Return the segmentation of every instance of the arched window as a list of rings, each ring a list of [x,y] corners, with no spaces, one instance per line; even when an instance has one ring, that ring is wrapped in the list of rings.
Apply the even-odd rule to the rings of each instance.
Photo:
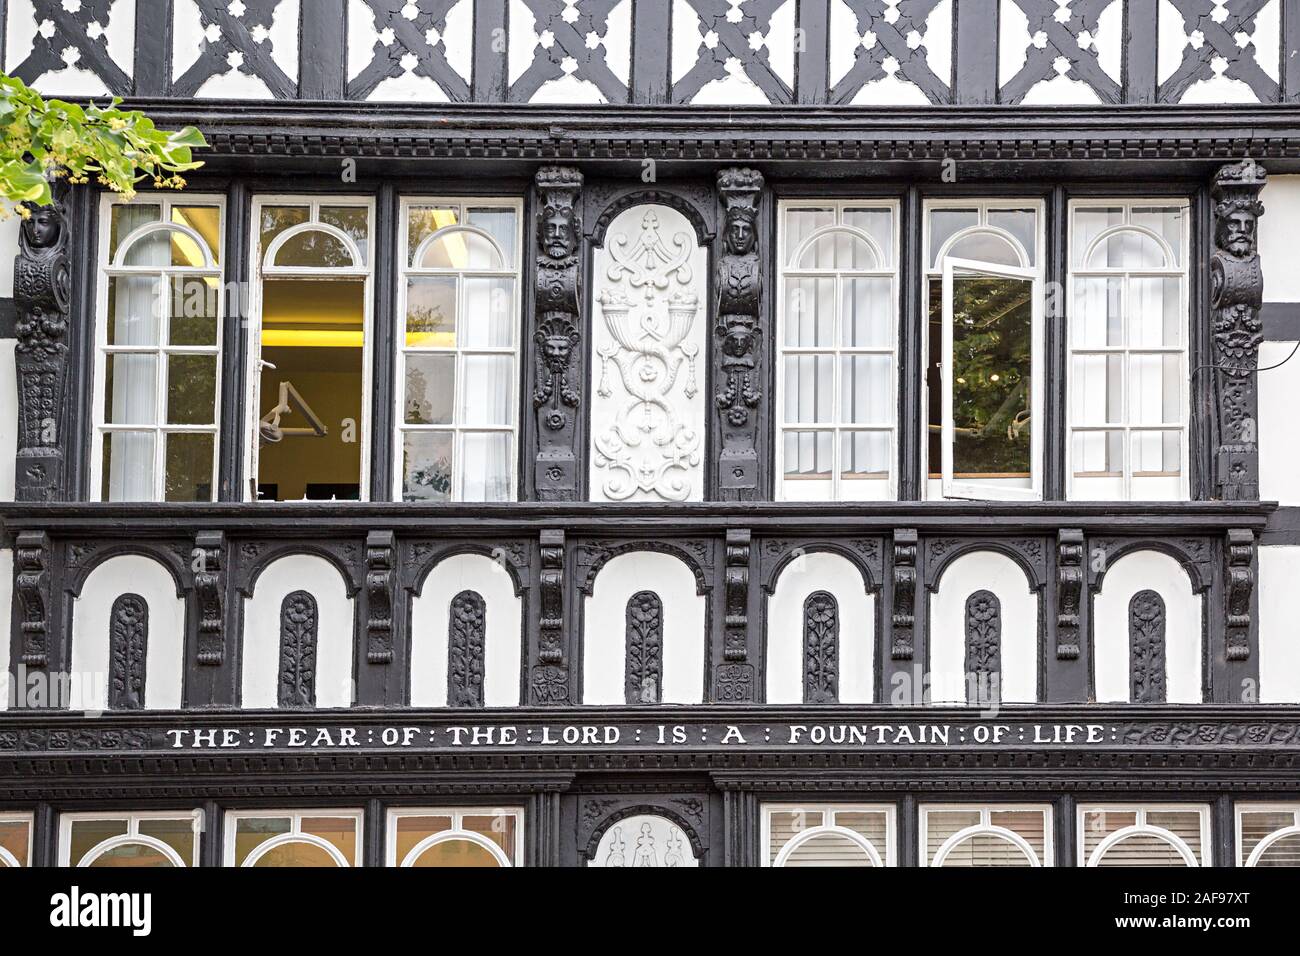
[[[885,500],[895,497],[894,454],[897,412],[896,355],[896,203],[799,201],[781,203],[777,381],[779,498],[786,500]]]
[[[485,807],[413,808],[392,809],[388,812],[386,849],[388,866],[415,867],[504,867],[523,865],[523,809]]]
[[[101,218],[102,279],[98,286],[94,402],[96,450],[92,460],[91,492],[101,501],[213,501],[218,437],[217,422],[224,291],[221,255],[224,240],[223,201],[220,197],[188,196],[181,200],[140,197],[130,203],[109,195],[104,197]]]
[[[1188,308],[1188,208],[1186,202],[1114,201],[1072,202],[1070,217],[1071,274],[1068,302],[1070,357],[1068,372],[1070,497],[1076,499],[1185,499],[1189,493],[1187,478],[1187,430],[1189,374],[1187,364]]]
[[[138,594],[122,594],[114,601],[110,611],[108,709],[113,710],[132,710],[145,708],[146,668],[149,627],[149,609],[146,600]]]
[[[316,672],[319,614],[315,597],[307,591],[297,590],[286,595],[281,603],[280,618],[280,645],[277,690],[278,706],[284,708],[314,708],[316,704]]]
[[[407,501],[513,501],[517,496],[516,449],[521,308],[519,286],[522,205],[516,199],[422,200],[404,201],[401,307],[405,324],[398,348],[397,439],[394,450],[394,494]]]
[[[1079,864],[1086,866],[1206,866],[1205,854],[1209,843],[1209,807],[1196,805],[1104,806],[1081,806],[1078,811]]]
[[[14,868],[30,866],[32,846],[32,829],[33,815],[29,813],[0,813],[0,868],[14,867]]]
[[[58,857],[60,866],[95,867],[181,867],[198,865],[198,839],[203,827],[202,810],[186,812],[163,811],[115,814],[109,813],[75,813],[61,815]]]
[[[246,867],[346,867],[361,865],[361,810],[259,811],[229,811],[226,816],[225,841],[225,862],[227,866]]]
[[[1278,804],[1250,803],[1236,805],[1237,845],[1237,865],[1253,867],[1300,867],[1300,804]]]
[[[890,805],[811,804],[772,804],[763,806],[763,866],[829,867],[895,866],[895,808]]]
[[[1051,807],[1043,805],[1009,805],[987,806],[952,804],[920,807],[920,832],[922,865],[940,867],[1032,867],[1052,865]]]

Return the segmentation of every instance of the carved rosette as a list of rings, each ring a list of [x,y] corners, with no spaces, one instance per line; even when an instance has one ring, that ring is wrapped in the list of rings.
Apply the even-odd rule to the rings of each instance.
[[[1215,497],[1224,500],[1255,500],[1259,498],[1257,354],[1264,335],[1259,314],[1262,301],[1263,275],[1257,248],[1258,220],[1265,210],[1258,197],[1267,180],[1265,170],[1249,159],[1220,168],[1214,180],[1215,250],[1210,259],[1212,332],[1218,417],[1218,445],[1215,464]]]
[[[209,531],[196,534],[193,553],[194,563],[194,586],[198,612],[197,660],[201,666],[218,666],[224,661],[224,581],[223,564],[224,536],[222,532]]]
[[[367,661],[371,664],[389,665],[394,659],[393,614],[396,586],[394,533],[390,530],[370,531],[366,540],[366,587],[368,610],[366,627],[367,641]]]
[[[48,630],[51,601],[50,542],[45,532],[23,532],[18,535],[15,559],[15,591],[19,609],[22,644],[21,662],[27,667],[46,668],[49,664]]]
[[[316,706],[316,670],[319,618],[317,601],[308,591],[299,590],[287,595],[282,602],[280,618],[280,648],[277,687],[278,706],[282,708],[312,708]]]
[[[564,651],[564,594],[565,532],[547,529],[540,533],[541,570],[539,579],[541,596],[537,662],[532,668],[531,689],[532,703],[540,705],[561,705],[569,703],[569,670]]]
[[[1084,552],[1084,537],[1081,529],[1061,529],[1058,533],[1057,560],[1057,612],[1056,655],[1058,660],[1073,660],[1078,658],[1080,653],[1081,602],[1084,574],[1083,564]]]
[[[757,215],[764,177],[756,169],[732,168],[720,171],[716,180],[725,222],[716,273],[717,303],[713,348],[716,419],[719,440],[718,485],[721,500],[754,500],[758,492],[758,464],[759,406],[763,397],[762,385],[760,309],[762,281],[758,244]]]
[[[577,419],[580,402],[580,362],[575,361],[581,338],[579,303],[579,238],[582,231],[578,200],[584,179],[578,170],[565,167],[542,167],[534,177],[537,197],[536,318],[534,337],[534,380],[533,403],[537,421],[537,447],[534,482],[539,501],[572,501],[578,496]]]
[[[18,387],[18,436],[16,460],[16,499],[22,501],[51,501],[59,497],[63,470],[64,391],[68,356],[67,334],[71,294],[71,273],[68,253],[69,233],[65,215],[66,185],[61,181],[54,186],[54,201],[45,207],[24,204],[30,215],[22,222],[19,235],[19,252],[14,265],[14,298],[17,320],[15,357]]]
[[[803,698],[805,703],[838,703],[839,647],[839,626],[838,605],[833,595],[825,591],[815,591],[804,601],[803,616]]]
[[[663,616],[662,603],[655,591],[639,591],[629,599],[626,609],[625,652],[625,701],[628,705],[661,703],[662,698],[662,672]]]
[[[748,660],[748,636],[749,571],[752,537],[749,529],[731,529],[726,534],[724,577],[725,614],[723,640],[723,663],[717,668],[716,693],[718,701],[747,702],[754,699],[754,667]]]
[[[1255,582],[1254,564],[1256,545],[1253,531],[1246,529],[1229,529],[1225,544],[1226,574],[1226,660],[1231,661],[1244,661],[1249,659],[1251,649],[1252,607]]]
[[[978,590],[968,597],[965,608],[965,669],[967,692],[967,703],[980,705],[999,702],[1000,698],[1001,660],[1001,605],[996,595],[986,590]]]
[[[137,594],[121,594],[114,602],[110,612],[108,710],[139,710],[145,707],[146,664],[149,620],[148,606],[144,598]]]
[[[452,599],[449,612],[448,649],[448,681],[447,706],[457,708],[482,708],[484,704],[486,617],[486,603],[480,594],[470,589],[459,593]]]
[[[1129,604],[1130,690],[1132,703],[1166,703],[1166,614],[1164,601],[1158,593],[1152,590],[1143,590],[1134,594]]]
[[[897,529],[894,534],[893,556],[891,660],[912,660],[914,653],[915,606],[917,575],[916,569],[917,547],[917,533],[915,529]]]

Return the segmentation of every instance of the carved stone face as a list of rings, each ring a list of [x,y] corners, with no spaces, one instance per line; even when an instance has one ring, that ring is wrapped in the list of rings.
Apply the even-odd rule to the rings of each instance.
[[[562,260],[571,254],[575,246],[570,208],[546,205],[540,226],[540,241],[546,255],[552,259]]]
[[[62,217],[53,205],[33,207],[30,215],[22,224],[27,243],[33,249],[50,248],[58,243],[62,226]]]
[[[1226,216],[1221,218],[1218,225],[1220,246],[1234,256],[1242,258],[1252,255],[1255,249],[1256,231],[1256,217],[1252,212],[1242,209],[1234,209]]]
[[[756,238],[752,221],[747,216],[733,216],[728,220],[726,234],[726,244],[729,254],[740,256],[747,255],[753,250]]]
[[[545,335],[542,342],[543,352],[543,358],[548,368],[554,371],[561,371],[567,368],[573,343],[572,336],[566,333],[558,332],[552,332]]]

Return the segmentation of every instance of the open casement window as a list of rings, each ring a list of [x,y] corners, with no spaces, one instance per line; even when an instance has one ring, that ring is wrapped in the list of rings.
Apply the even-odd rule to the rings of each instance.
[[[370,340],[373,208],[371,200],[339,197],[275,197],[258,197],[253,203],[255,280],[251,300],[254,333],[249,338],[249,369],[253,384],[246,463],[250,494],[261,500],[363,500],[368,497],[368,462],[371,380]]]
[[[891,805],[813,804],[769,804],[762,808],[762,865],[776,867],[839,867],[896,866],[895,808]]]
[[[420,809],[391,809],[388,814],[387,837],[387,865],[391,867],[507,867],[523,865],[523,809],[471,807]]]
[[[779,213],[781,257],[778,332],[778,407],[780,414],[777,454],[779,500],[889,500],[896,497],[897,339],[897,301],[896,204],[883,202],[801,200],[782,202]]]
[[[1237,865],[1252,867],[1300,867],[1300,804],[1286,804],[1240,804],[1236,805],[1237,849]]]
[[[94,387],[95,442],[91,470],[91,497],[104,501],[212,501],[216,496],[221,327],[225,303],[220,255],[224,239],[223,199],[189,194],[183,199],[149,197],[126,202],[112,196],[103,197],[100,220],[100,280],[98,285]]]
[[[920,814],[921,865],[935,867],[1036,867],[1053,865],[1051,807],[1046,805],[1010,805],[986,806],[954,804],[949,805],[921,806]]]
[[[1087,867],[1104,866],[1127,867],[1140,866],[1171,867],[1208,865],[1207,855],[1210,845],[1209,807],[1204,805],[1081,805],[1078,809],[1078,864]]]
[[[31,864],[33,817],[32,813],[0,813],[0,869],[29,867]]]
[[[203,812],[196,809],[191,811],[167,811],[128,813],[74,813],[61,815],[58,854],[59,866],[94,867],[197,867],[199,860],[199,836],[203,829]]]
[[[225,841],[225,865],[237,867],[351,867],[360,865],[362,812],[358,810],[259,811],[229,811],[226,816]]]
[[[928,498],[1035,500],[1041,498],[1042,427],[1042,285],[1038,203],[965,201],[927,206],[926,218],[930,311],[927,333],[928,367],[926,377]]]
[[[404,322],[397,359],[397,440],[395,444],[395,498],[408,501],[514,501],[517,495],[518,356],[521,312],[519,282],[522,205],[518,199],[417,199],[403,203],[401,309]]]
[[[1076,500],[1184,500],[1188,498],[1188,434],[1189,376],[1187,356],[1188,316],[1188,211],[1185,203],[1091,200],[1070,205],[1069,380],[1069,496]]]

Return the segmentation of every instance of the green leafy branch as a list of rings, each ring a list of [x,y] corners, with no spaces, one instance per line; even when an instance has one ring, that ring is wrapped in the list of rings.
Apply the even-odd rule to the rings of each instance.
[[[0,73],[0,201],[0,218],[16,211],[25,218],[29,211],[20,204],[46,205],[52,201],[51,182],[64,176],[70,184],[87,184],[93,175],[98,183],[129,198],[135,194],[136,184],[150,177],[156,188],[182,189],[186,184],[181,174],[204,165],[193,159],[192,151],[208,144],[198,129],[188,126],[176,131],[160,130],[145,113],[118,109],[121,100],[115,97],[107,108],[92,103],[84,107],[58,99],[46,100],[19,80]]]

